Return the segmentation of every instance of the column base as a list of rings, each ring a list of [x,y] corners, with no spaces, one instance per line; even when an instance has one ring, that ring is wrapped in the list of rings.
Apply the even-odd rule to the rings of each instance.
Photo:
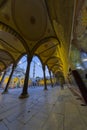
[[[2,94],[8,94],[8,89],[7,91],[3,91]]]
[[[29,94],[21,94],[19,97],[19,99],[28,98],[29,96]]]
[[[44,91],[47,91],[49,89],[45,89],[44,87]]]

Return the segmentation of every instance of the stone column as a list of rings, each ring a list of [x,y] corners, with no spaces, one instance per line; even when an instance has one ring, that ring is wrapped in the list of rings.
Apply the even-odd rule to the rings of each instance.
[[[12,70],[7,83],[5,88],[3,92],[1,93],[3,94],[8,93],[8,88],[13,74],[15,67],[15,63],[12,68]]]
[[[1,80],[0,83],[0,88],[2,84],[5,76],[6,74],[6,70],[5,70]]]
[[[26,72],[25,76],[24,85],[21,95],[20,94],[19,98],[25,98],[29,97],[28,91],[28,87],[29,75],[30,68],[31,58],[30,60],[29,56],[27,56],[27,65]]]
[[[85,103],[86,106],[87,104],[87,88],[84,83],[80,75],[77,70],[72,70],[72,75],[73,75],[76,82],[80,91]]]
[[[49,70],[50,79],[51,83],[51,87],[53,87],[53,84],[51,75],[51,71]]]
[[[44,82],[44,90],[48,90],[47,87],[46,80],[45,69],[45,65],[43,65],[43,70]]]

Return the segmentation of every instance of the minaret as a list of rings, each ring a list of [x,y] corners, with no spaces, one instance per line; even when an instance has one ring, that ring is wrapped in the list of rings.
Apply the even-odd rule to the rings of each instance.
[[[33,72],[33,79],[35,79],[35,63],[34,61]]]

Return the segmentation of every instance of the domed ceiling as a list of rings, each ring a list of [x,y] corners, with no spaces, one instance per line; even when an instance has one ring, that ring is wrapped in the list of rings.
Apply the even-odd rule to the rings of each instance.
[[[74,41],[79,41],[75,44],[78,46],[80,45],[81,49],[84,49],[86,52],[87,46],[86,48],[87,22],[86,23],[87,19],[86,20],[87,12],[86,14],[87,8],[87,4],[86,0],[83,0],[84,2],[77,0],[69,0],[71,1],[63,0],[11,0],[1,0],[0,3],[0,71],[2,71],[8,67],[11,64],[17,63],[20,58],[25,54],[29,55],[31,57],[35,56],[33,55],[38,55],[44,64],[46,64],[53,72],[57,72],[59,71],[65,75],[66,75],[68,70],[69,64],[69,55],[71,40]],[[76,26],[76,21],[78,21],[77,25]],[[82,42],[84,42],[84,45],[82,45]],[[79,4],[82,3],[81,5]]]

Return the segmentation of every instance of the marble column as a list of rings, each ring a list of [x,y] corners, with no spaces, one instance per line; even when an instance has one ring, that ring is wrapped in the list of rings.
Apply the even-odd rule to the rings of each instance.
[[[8,93],[8,88],[13,74],[15,67],[15,65],[13,65],[12,68],[12,70],[7,83],[5,88],[3,92],[1,93],[3,94]]]
[[[30,68],[31,58],[30,60],[29,56],[27,56],[27,65],[25,77],[23,89],[21,95],[20,94],[19,98],[25,98],[29,97],[28,91],[28,87],[29,75]]]
[[[49,70],[50,79],[51,83],[52,88],[53,87],[52,76],[51,75],[51,71]]]
[[[0,83],[0,88],[2,85],[3,81],[6,74],[6,70],[5,70],[1,80]]]
[[[72,75],[73,75],[76,82],[80,91],[85,103],[86,106],[87,104],[87,88],[84,83],[80,75],[77,70],[72,70]]]
[[[49,90],[47,89],[46,78],[45,69],[45,65],[43,65],[43,70],[44,82],[44,90]]]

